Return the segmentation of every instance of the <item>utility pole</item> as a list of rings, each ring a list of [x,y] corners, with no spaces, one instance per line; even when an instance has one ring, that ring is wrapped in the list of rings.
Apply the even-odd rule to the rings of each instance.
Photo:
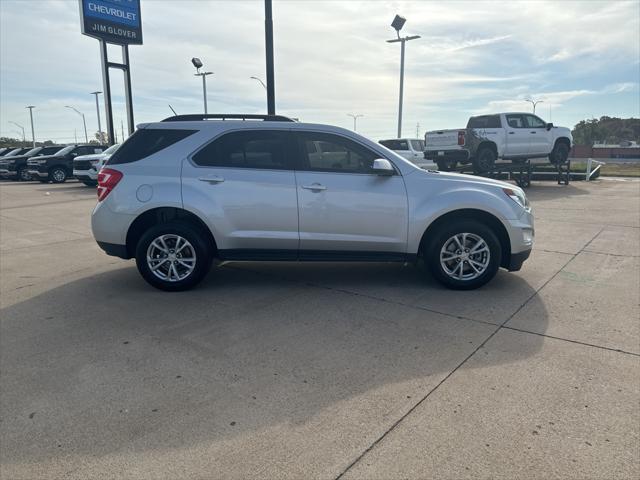
[[[67,108],[74,110],[77,114],[81,116],[83,120],[84,131],[85,135],[85,143],[87,144],[89,143],[88,138],[85,115],[81,112],[75,108],[71,106],[64,106]]]
[[[398,121],[398,127],[397,138],[401,138],[402,126],[403,93],[404,73],[405,43],[408,41],[421,38],[419,35],[400,37],[399,33],[406,21],[406,19],[398,15],[396,15],[391,25],[396,30],[397,38],[392,40],[387,40],[388,43],[401,43],[401,53],[400,76],[399,98]]]
[[[420,126],[419,121],[416,125],[416,138],[420,138],[419,134],[419,130]]]
[[[32,111],[35,106],[28,106],[25,108],[29,109],[30,113],[30,117],[32,136],[32,147],[35,148],[36,144],[34,129],[33,115]]]
[[[103,144],[103,139],[101,129],[101,124],[100,111],[99,106],[98,95],[102,93],[101,91],[90,92],[92,93],[90,94],[95,95],[96,108],[97,116],[98,128],[99,138],[99,142]]]
[[[265,28],[266,70],[267,92],[267,113],[270,115],[275,115],[275,82],[274,75],[273,30],[272,7],[272,0],[265,0]]]
[[[75,144],[79,143],[78,142],[77,137],[77,129],[74,128],[74,132]]]
[[[121,129],[122,141],[124,142],[125,139],[124,132],[123,122],[121,118]]]
[[[356,114],[348,113],[347,115],[353,118],[353,129],[355,133],[357,131],[356,126],[356,124],[357,118],[365,116],[362,114]]]

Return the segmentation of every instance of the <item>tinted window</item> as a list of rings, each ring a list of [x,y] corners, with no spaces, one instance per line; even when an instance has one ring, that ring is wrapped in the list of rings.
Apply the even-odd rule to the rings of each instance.
[[[62,147],[56,146],[52,147],[46,147],[37,153],[37,156],[52,155],[56,153],[57,151],[61,150]]]
[[[75,148],[73,145],[62,148],[60,151],[59,151],[55,154],[58,155],[65,155],[70,152]]]
[[[532,115],[525,115],[526,122],[528,127],[531,128],[544,128],[546,127],[546,123],[544,121],[537,117]]]
[[[286,154],[286,133],[279,131],[257,130],[255,131],[244,131],[230,132],[215,140],[194,155],[192,160],[199,166],[270,169],[288,169]]]
[[[468,122],[467,128],[501,128],[500,115],[485,115],[483,116],[471,117]]]
[[[147,157],[164,149],[174,144],[195,133],[197,130],[167,129],[142,129],[135,131],[108,160],[107,165],[114,165],[134,162]]]
[[[511,115],[506,115],[507,123],[509,127],[514,128],[525,128],[523,117],[522,115],[517,114],[509,114]]]
[[[413,150],[416,151],[423,151],[424,149],[424,144],[422,140],[410,140],[411,145]]]
[[[371,173],[371,169],[374,159],[379,156],[353,141],[335,135],[322,133],[296,133],[301,154],[301,169],[315,171],[366,173]]]
[[[24,149],[18,148],[9,152],[6,156],[14,156],[16,155]]]

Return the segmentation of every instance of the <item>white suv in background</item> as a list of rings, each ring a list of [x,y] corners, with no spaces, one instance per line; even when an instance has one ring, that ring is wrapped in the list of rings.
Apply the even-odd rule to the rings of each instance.
[[[197,284],[208,272],[213,259],[240,261],[274,260],[291,261],[386,261],[407,262],[423,258],[437,280],[454,289],[477,288],[493,278],[499,267],[517,271],[531,252],[534,234],[532,211],[521,188],[491,179],[423,170],[378,144],[348,130],[332,126],[300,123],[278,116],[242,115],[182,115],[142,126],[113,154],[99,174],[98,203],[92,214],[92,231],[100,247],[110,255],[135,259],[141,275],[152,285],[163,290],[184,290]]]
[[[98,173],[106,161],[119,148],[120,144],[115,144],[100,153],[80,156],[74,158],[73,163],[73,175],[81,182],[88,186],[96,186],[97,184]]]
[[[435,163],[429,160],[426,160],[424,156],[425,145],[423,139],[401,138],[403,139],[398,139],[380,140],[379,143],[393,151],[413,163],[421,167],[435,167]]]

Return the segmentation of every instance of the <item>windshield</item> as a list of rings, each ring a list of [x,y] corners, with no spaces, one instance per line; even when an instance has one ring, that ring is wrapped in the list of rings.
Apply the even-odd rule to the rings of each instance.
[[[35,154],[40,151],[43,147],[36,147],[26,152],[24,155],[29,156],[31,156]]]
[[[52,155],[59,151],[63,147],[57,146],[51,146],[53,147],[48,147],[44,148],[39,152],[38,152],[36,156],[39,156]]]
[[[112,154],[119,148],[121,144],[115,144],[113,145],[101,153],[106,154]]]
[[[17,148],[9,152],[6,156],[13,156],[15,155],[22,150],[21,148]]]
[[[61,149],[57,154],[62,155],[64,155],[68,153],[74,149],[75,147],[74,145],[70,145]]]

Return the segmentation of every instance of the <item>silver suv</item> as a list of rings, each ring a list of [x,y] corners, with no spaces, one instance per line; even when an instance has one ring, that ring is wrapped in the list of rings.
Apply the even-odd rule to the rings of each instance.
[[[100,247],[108,254],[127,259],[135,258],[140,273],[151,285],[164,290],[183,290],[193,287],[208,273],[213,259],[225,261],[376,261],[414,262],[422,257],[436,279],[451,289],[473,289],[493,279],[499,267],[517,271],[530,254],[534,238],[533,217],[524,192],[516,186],[489,179],[420,169],[390,150],[351,131],[332,126],[294,122],[285,117],[253,115],[184,115],[141,126],[110,158],[99,174],[98,203],[92,214],[92,231]]]

